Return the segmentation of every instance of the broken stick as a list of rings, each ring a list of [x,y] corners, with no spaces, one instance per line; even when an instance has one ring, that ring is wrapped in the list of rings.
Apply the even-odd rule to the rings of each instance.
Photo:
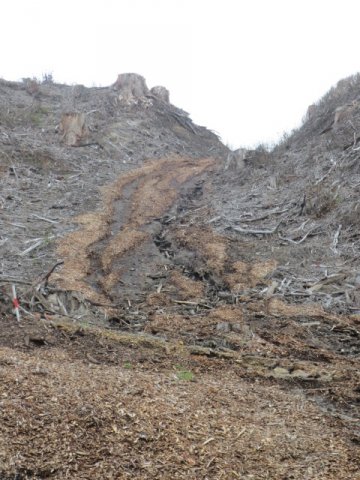
[[[283,237],[280,235],[279,234],[279,239],[285,241],[287,241],[293,244],[297,245],[302,243],[315,229],[310,229],[301,239],[297,241],[287,237]]]
[[[244,229],[240,227],[236,227],[232,226],[230,228],[239,233],[246,234],[252,234],[256,235],[261,234],[267,235],[265,234],[271,234],[276,233],[280,226],[283,222],[281,221],[272,229]]]
[[[342,225],[339,225],[339,226],[336,232],[335,232],[331,248],[331,249],[336,255],[338,252],[337,247],[340,233],[342,228]]]

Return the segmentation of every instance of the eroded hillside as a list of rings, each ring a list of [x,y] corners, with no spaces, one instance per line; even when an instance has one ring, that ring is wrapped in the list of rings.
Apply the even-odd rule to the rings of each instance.
[[[112,87],[91,89],[30,81],[0,83],[1,233],[1,294],[0,372],[2,376],[0,460],[0,478],[55,478],[352,479],[359,478],[359,339],[360,303],[358,204],[360,173],[357,131],[360,127],[359,78],[345,80],[309,112],[303,127],[270,153],[260,149],[241,153],[241,161],[226,162],[229,152],[212,132],[195,125],[186,113],[170,104],[164,87],[149,90],[141,76],[120,76]],[[15,283],[23,310],[20,325],[11,312],[11,287]]]

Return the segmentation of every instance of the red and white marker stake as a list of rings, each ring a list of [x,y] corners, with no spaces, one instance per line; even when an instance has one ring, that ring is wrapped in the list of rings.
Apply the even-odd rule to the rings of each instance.
[[[20,322],[20,316],[19,307],[20,305],[16,294],[16,290],[15,285],[12,285],[12,300],[14,312],[16,315],[17,321]]]

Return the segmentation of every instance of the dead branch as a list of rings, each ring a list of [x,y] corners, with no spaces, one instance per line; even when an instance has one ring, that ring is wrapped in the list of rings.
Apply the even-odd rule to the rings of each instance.
[[[19,252],[19,256],[24,256],[26,255],[35,249],[41,246],[46,243],[46,242],[54,239],[56,237],[53,235],[49,236],[51,237],[42,238],[38,238],[29,240],[25,242],[26,244],[31,242],[35,242],[34,244],[29,247],[25,250],[20,253]]]
[[[214,217],[206,222],[206,224],[209,224],[217,222],[217,221],[222,219],[222,216],[220,215],[215,217]]]
[[[279,239],[285,241],[286,241],[295,245],[296,245],[300,244],[306,240],[306,238],[316,229],[310,229],[301,239],[297,241],[287,237],[283,237],[280,235],[279,234]]]
[[[270,298],[274,294],[275,290],[279,287],[279,283],[276,281],[272,281],[271,285],[267,288],[266,287],[265,296],[266,298]]]
[[[173,300],[174,303],[182,305],[196,306],[204,308],[211,309],[212,307],[206,304],[189,301],[187,301]]]
[[[83,143],[75,145],[70,145],[73,147],[78,147],[76,148],[82,147],[93,146],[97,146],[101,149],[105,150],[105,148],[99,142],[95,141],[92,142],[84,143]]]
[[[41,278],[39,282],[37,282],[38,284],[43,282],[44,281],[45,281],[44,285],[45,287],[47,286],[50,275],[52,274],[57,267],[65,263],[63,262],[65,261],[59,261]]]
[[[319,184],[334,170],[337,165],[337,164],[335,161],[333,164],[326,174],[325,174],[319,179],[315,182],[315,186]]]
[[[335,232],[331,248],[332,251],[336,254],[338,253],[337,246],[339,238],[340,233],[342,228],[342,225],[339,225],[339,226],[336,232]]]
[[[289,206],[289,207],[282,210],[275,209],[271,210],[266,214],[259,217],[246,219],[239,219],[238,221],[242,223],[247,223],[259,221],[263,220],[267,218],[271,215],[274,214],[279,215],[286,212],[290,210],[291,206]],[[232,220],[235,221],[237,220]]]
[[[311,220],[309,219],[308,219],[305,221],[299,226],[291,230],[293,232],[299,231],[300,230],[304,230],[305,225]]]
[[[302,202],[300,206],[300,209],[299,216],[302,216],[306,205],[306,194],[304,194]]]
[[[187,301],[173,300],[174,303],[179,304],[190,305],[194,306],[198,306],[199,304],[197,302]]]
[[[1,277],[0,275],[0,283],[15,283],[23,285],[31,285],[33,284],[29,281],[28,281],[17,279],[6,277]]]
[[[24,256],[29,253],[33,250],[42,245],[43,241],[43,239],[38,239],[33,245],[29,247],[25,250],[23,252],[19,253],[20,256]]]
[[[348,124],[350,125],[353,130],[353,150],[356,146],[357,140],[357,132],[355,127],[352,121],[350,120],[348,120]]]
[[[48,219],[44,217],[42,217],[36,214],[31,214],[31,216],[44,221],[49,223],[56,224],[60,222],[50,219]]]
[[[44,287],[45,286],[46,288],[50,275],[52,274],[56,267],[64,263],[65,262],[62,261],[58,262],[51,268],[49,272],[48,272],[43,276],[36,280],[30,283],[28,282],[20,282],[31,286],[21,295],[23,298],[35,289],[36,290],[39,285],[44,281],[45,281]]]
[[[334,274],[326,277],[318,281],[309,287],[307,290],[308,293],[312,293],[317,292],[323,288],[325,286],[327,286],[334,283],[338,283],[343,281],[347,278],[347,274],[341,273],[337,274]]]
[[[13,172],[17,182],[19,181],[19,179],[14,165],[11,166],[11,171]]]
[[[184,115],[180,115],[174,112],[171,112],[170,115],[184,128],[191,131],[192,133],[196,135],[197,133],[192,123],[192,121],[185,116]]]
[[[9,222],[5,221],[6,222],[0,222],[0,225],[9,225],[25,229],[29,228],[28,227],[24,225],[16,223]]]
[[[272,229],[244,229],[240,227],[230,226],[231,229],[239,233],[246,234],[260,235],[262,234],[264,235],[276,233],[283,221],[281,221]]]

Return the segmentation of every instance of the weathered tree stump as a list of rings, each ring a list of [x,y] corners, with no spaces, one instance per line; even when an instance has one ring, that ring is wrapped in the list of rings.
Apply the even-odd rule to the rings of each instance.
[[[114,90],[119,91],[119,100],[127,103],[131,103],[145,97],[149,94],[149,90],[146,84],[145,78],[140,75],[133,73],[126,73],[122,74],[119,74],[117,79],[113,86]]]
[[[308,121],[315,117],[317,113],[318,107],[314,104],[310,104],[308,108],[306,113],[305,120],[306,121]]]
[[[156,86],[151,88],[150,93],[154,96],[167,103],[170,103],[169,90],[168,90],[163,86]]]
[[[248,150],[243,148],[239,148],[239,149],[229,153],[225,162],[224,169],[225,171],[229,170],[234,171],[239,171],[245,168],[245,159],[247,156]]]
[[[29,78],[25,79],[25,86],[26,92],[30,95],[34,97],[36,97],[38,96],[40,92],[40,88],[38,80],[34,78]]]
[[[84,113],[79,113],[74,112],[70,113],[63,113],[60,124],[60,131],[62,134],[62,139],[65,144],[69,146],[77,146],[81,144],[84,139],[88,136],[88,130],[86,126],[86,119]]]
[[[350,104],[343,105],[336,108],[334,114],[334,121],[333,123],[334,127],[341,123],[343,123],[347,120],[351,119],[352,116],[357,106],[356,101],[355,101]]]

